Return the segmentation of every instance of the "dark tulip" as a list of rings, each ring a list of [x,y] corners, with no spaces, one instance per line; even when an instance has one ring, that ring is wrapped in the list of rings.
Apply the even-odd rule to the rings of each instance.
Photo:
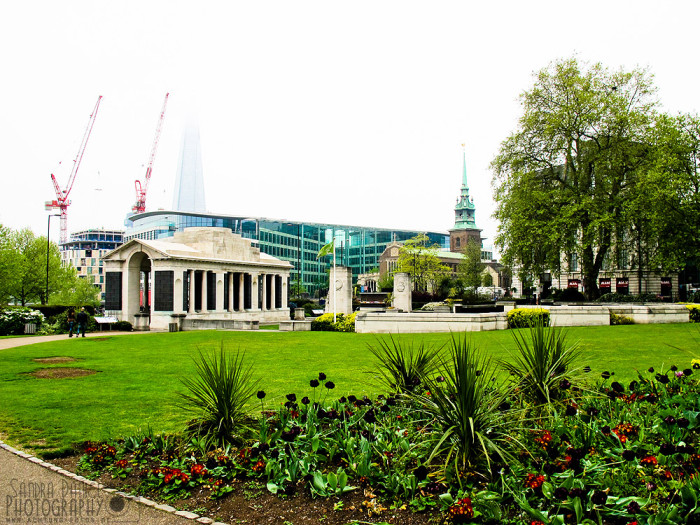
[[[583,366],[583,370],[586,374],[587,373],[591,372],[591,367],[589,366],[585,366],[584,368]]]
[[[676,447],[673,445],[668,443],[664,443],[660,445],[660,451],[662,455],[668,456],[674,454],[676,451]]]
[[[636,455],[632,450],[626,449],[622,452],[622,458],[627,461],[633,461]]]
[[[652,367],[651,366],[648,370],[649,373],[654,373],[654,368]]]
[[[313,388],[315,388],[319,386],[319,382],[317,379],[314,379],[310,380],[310,386]]]
[[[572,405],[568,405],[566,408],[565,415],[568,416],[575,416],[577,413],[578,412],[576,408]]]
[[[288,394],[286,395],[286,399],[291,402],[295,402],[297,398],[296,399],[296,394],[292,393],[293,394]]]
[[[659,383],[663,384],[665,384],[669,383],[669,378],[664,374],[658,374],[656,375],[656,379]]]
[[[499,410],[503,411],[508,410],[511,408],[511,404],[509,402],[505,401],[499,405],[498,408]]]
[[[345,396],[344,396],[339,399],[339,402],[344,404],[345,402],[346,404],[347,400]]]
[[[611,427],[606,425],[601,428],[601,432],[605,435],[609,435],[611,432]]]
[[[631,501],[626,507],[628,513],[633,514],[639,513],[641,509],[640,508],[640,504],[635,501]]]
[[[302,398],[301,403],[305,405],[308,405],[310,403],[310,399],[306,396]]]
[[[352,403],[355,403],[357,401],[357,397],[353,395],[349,395],[348,397],[348,401]]]
[[[285,401],[284,407],[288,409],[292,409],[294,404],[292,401],[287,401],[286,403]]]
[[[557,487],[554,491],[554,498],[560,501],[563,501],[567,499],[569,495],[569,490],[564,487]]]
[[[327,381],[324,386],[328,389],[333,389],[335,388],[335,384],[331,381]]]
[[[319,419],[323,419],[327,417],[327,413],[323,408],[319,408],[317,411],[317,415]]]
[[[664,422],[669,425],[673,425],[676,424],[676,419],[672,416],[666,416],[668,417],[664,418]]]
[[[585,499],[586,493],[583,489],[579,488],[572,488],[569,493],[570,498],[572,499],[577,497],[581,499],[583,502]]]
[[[395,406],[396,404],[396,399],[392,397],[391,397],[386,400],[386,404],[390,406]]]
[[[319,381],[322,381],[326,379],[326,374],[322,372],[320,372],[318,377]]]
[[[570,388],[571,386],[571,382],[565,379],[563,379],[562,381],[561,379],[560,385],[559,385],[562,390],[566,390]]]
[[[266,393],[263,391],[261,390],[257,392],[257,398],[261,400],[265,398],[266,397]]]
[[[380,407],[380,411],[385,413],[390,411],[390,407],[389,406],[385,404]]]
[[[609,379],[611,377],[611,373],[609,371],[605,371],[601,373],[601,377],[605,380]]]
[[[651,404],[652,404],[656,403],[658,399],[656,395],[654,394],[650,394],[646,396],[645,401],[646,401]]]
[[[688,427],[690,422],[687,418],[683,417],[676,419],[676,421],[677,425],[681,428],[686,428]]]
[[[683,370],[683,374],[686,376],[688,376],[692,375],[693,372],[692,371],[690,368],[687,368]]]
[[[557,466],[553,464],[548,462],[543,465],[542,470],[546,475],[551,475],[557,472],[558,470]]]
[[[700,363],[694,363],[692,366],[692,368],[696,370],[700,369]]]
[[[442,376],[438,376],[436,379],[436,381],[440,383],[445,381],[445,378]]]
[[[630,383],[629,388],[630,391],[635,391],[638,385],[638,381],[634,380]]]
[[[624,388],[623,385],[616,381],[615,381],[611,383],[611,387],[615,392],[620,393],[624,392]]]
[[[258,445],[258,449],[259,453],[263,453],[267,452],[270,448],[269,444],[265,443],[262,443]]]
[[[375,413],[373,409],[370,409],[364,414],[363,418],[366,422],[370,423],[374,423],[376,422],[376,418]]]
[[[591,497],[591,502],[597,505],[603,505],[606,503],[608,495],[603,491],[595,490]]]
[[[587,408],[587,411],[589,415],[594,416],[594,417],[598,415],[600,411],[598,408],[592,406]]]
[[[670,367],[670,370],[674,372],[678,370],[678,367],[675,365],[674,365]]]
[[[415,475],[417,480],[421,481],[427,478],[429,471],[424,465],[421,465],[415,469],[414,474]]]

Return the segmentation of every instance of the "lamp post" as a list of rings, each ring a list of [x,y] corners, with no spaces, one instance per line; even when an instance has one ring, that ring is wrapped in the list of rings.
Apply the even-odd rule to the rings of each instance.
[[[48,222],[47,229],[47,248],[46,271],[46,287],[45,304],[49,305],[48,304],[49,300],[49,265],[50,243],[50,219],[55,216],[60,218],[60,215],[56,214],[49,214],[47,222]]]

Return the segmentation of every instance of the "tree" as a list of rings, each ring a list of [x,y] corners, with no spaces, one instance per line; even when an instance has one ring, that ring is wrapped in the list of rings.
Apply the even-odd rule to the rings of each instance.
[[[414,237],[405,241],[399,252],[396,271],[408,273],[411,275],[414,291],[426,291],[430,288],[434,288],[436,279],[441,274],[449,272],[449,267],[441,263],[438,257],[439,246],[437,244],[429,245],[429,237],[425,234],[421,233]]]
[[[481,244],[475,240],[471,239],[466,244],[463,251],[463,257],[458,266],[457,272],[465,288],[477,289],[481,284],[482,275],[485,265],[481,261]]]
[[[536,82],[532,88],[521,95],[523,110],[517,131],[505,140],[492,164],[494,192],[497,204],[496,217],[500,222],[496,243],[500,247],[504,263],[518,267],[521,277],[534,277],[546,271],[560,273],[562,256],[575,253],[580,261],[586,297],[590,299],[598,296],[597,275],[615,243],[631,231],[632,223],[626,204],[641,197],[639,179],[653,162],[654,149],[649,134],[655,115],[655,90],[649,73],[644,70],[610,71],[599,64],[588,66],[573,58],[554,62],[536,74]]]
[[[10,229],[0,225],[0,304],[7,304],[12,297],[11,291],[16,285],[19,273],[18,268],[18,259],[12,243],[12,232]]]
[[[68,305],[86,305],[99,306],[101,301],[100,296],[100,288],[94,284],[94,276],[80,277],[74,267],[64,268],[64,275],[60,289],[51,297],[51,304]]]
[[[492,287],[493,285],[493,278],[491,274],[485,271],[482,275],[481,283],[483,287]]]

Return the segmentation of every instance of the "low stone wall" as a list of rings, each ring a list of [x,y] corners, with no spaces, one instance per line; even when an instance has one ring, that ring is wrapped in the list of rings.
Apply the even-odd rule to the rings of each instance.
[[[627,304],[605,304],[611,313],[624,316],[632,319],[635,324],[668,323],[685,323],[689,322],[689,309],[683,305],[673,304],[664,304],[654,303],[652,304],[633,305]]]
[[[389,312],[383,313],[361,312],[356,315],[355,328],[356,333],[418,333],[475,331],[498,330],[507,328],[506,315],[502,313],[482,314],[464,314],[442,313],[393,313]]]
[[[280,321],[279,326],[279,331],[311,331],[312,320],[286,320],[284,321]]]
[[[605,306],[562,306],[536,305],[522,305],[517,308],[541,309],[549,311],[550,315],[550,325],[558,327],[579,326],[604,326],[610,324],[610,314],[609,309]]]
[[[208,318],[204,319],[184,318],[181,323],[181,328],[183,331],[196,330],[259,330],[259,320],[245,320],[223,319]]]

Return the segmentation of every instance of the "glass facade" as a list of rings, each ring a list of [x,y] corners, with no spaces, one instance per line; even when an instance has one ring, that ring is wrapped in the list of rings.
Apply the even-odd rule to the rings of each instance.
[[[299,280],[308,293],[315,295],[320,289],[327,288],[328,278],[327,272],[332,263],[331,255],[318,260],[317,255],[322,246],[336,239],[336,263],[352,268],[354,280],[360,274],[378,270],[380,256],[388,244],[394,241],[402,242],[420,233],[426,233],[432,242],[443,248],[449,248],[449,234],[444,232],[424,232],[320,223],[308,223],[261,218],[190,213],[160,210],[130,216],[127,220],[127,230],[124,238],[125,242],[134,238],[153,240],[172,236],[176,232],[188,227],[225,227],[246,238],[252,239],[262,252],[292,263],[291,281]]]

